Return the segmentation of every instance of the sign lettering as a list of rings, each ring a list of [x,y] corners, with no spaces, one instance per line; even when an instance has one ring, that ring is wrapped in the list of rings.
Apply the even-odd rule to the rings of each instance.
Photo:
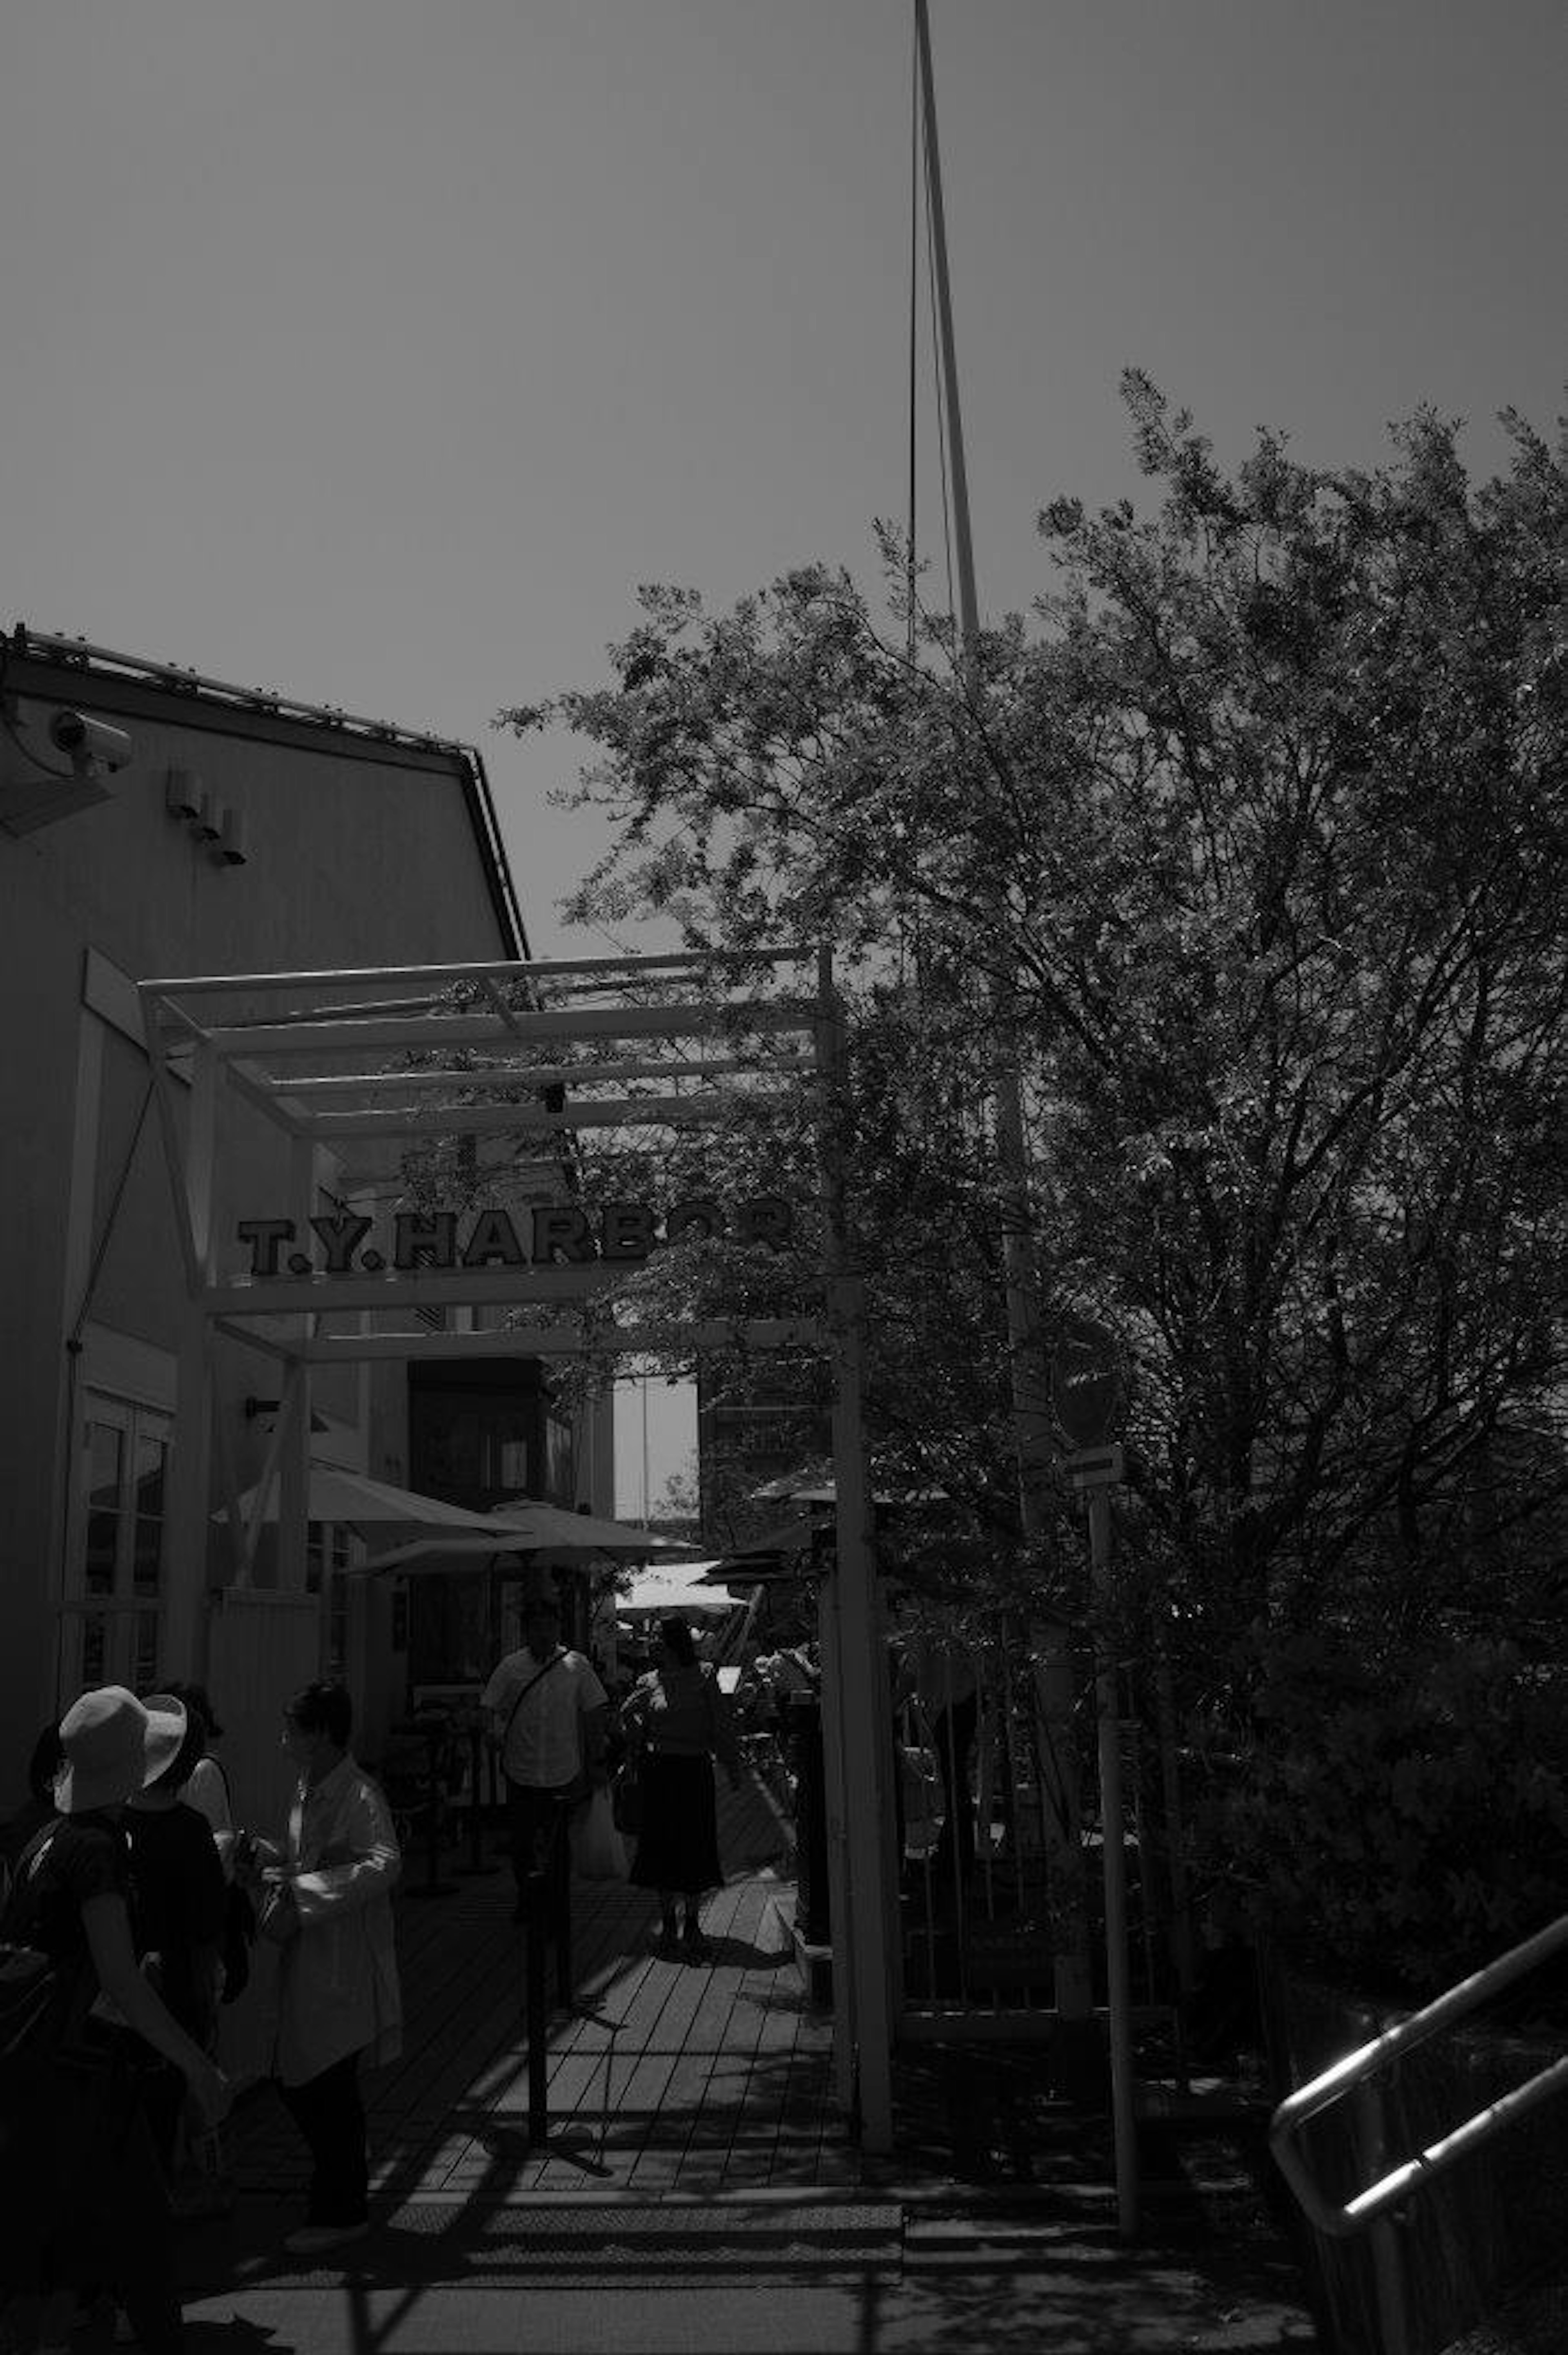
[[[454,1209],[394,1213],[389,1250],[375,1239],[374,1220],[354,1212],[311,1217],[306,1225],[320,1252],[315,1258],[304,1248],[284,1252],[299,1240],[295,1220],[277,1217],[238,1220],[235,1238],[250,1252],[247,1274],[258,1282],[285,1274],[334,1276],[391,1270],[405,1276],[437,1271],[604,1262],[634,1264],[645,1261],[662,1247],[731,1234],[742,1243],[782,1248],[793,1234],[793,1207],[782,1196],[768,1195],[742,1200],[729,1214],[712,1198],[676,1201],[662,1216],[648,1204],[612,1200],[593,1213],[576,1204],[554,1203],[514,1213],[494,1206],[467,1213],[466,1226]]]

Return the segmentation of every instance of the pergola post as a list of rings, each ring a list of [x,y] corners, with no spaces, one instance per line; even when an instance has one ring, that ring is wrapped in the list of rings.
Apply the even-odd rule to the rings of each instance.
[[[289,1367],[283,1384],[277,1574],[280,1590],[303,1593],[306,1584],[311,1422],[310,1375],[302,1349],[313,1335],[316,1319],[306,1311],[298,1317],[298,1337],[302,1354]],[[314,1199],[317,1153],[310,1138],[295,1136],[290,1144],[290,1211],[298,1235],[307,1234]]]
[[[848,2074],[864,2149],[882,2154],[892,2148],[892,2042],[899,2002],[900,1947],[895,1936],[896,1889],[893,1869],[892,1736],[888,1668],[882,1635],[863,1411],[864,1328],[863,1282],[851,1266],[840,1150],[832,1123],[843,1106],[844,1037],[832,980],[831,955],[823,951],[819,964],[821,1014],[817,1051],[826,1088],[822,1152],[826,1192],[829,1325],[834,1380],[833,1432],[836,1520],[832,1603],[838,1672],[837,1737],[824,1743],[831,1833],[842,1826],[841,1865],[834,1877],[836,2028],[850,2050],[840,2059],[840,2084]]]
[[[164,1598],[160,1649],[162,1675],[200,1678],[206,1674],[206,1595],[207,1570],[212,1357],[210,1329],[201,1289],[216,1277],[216,1248],[213,1216],[217,1059],[204,1040],[194,1041],[184,1148],[175,1160],[177,1132],[169,1082],[155,1039],[149,1034],[149,1048],[176,1187],[176,1212],[190,1283],[182,1312],[176,1370],[176,1411],[166,1508],[168,1590]]]

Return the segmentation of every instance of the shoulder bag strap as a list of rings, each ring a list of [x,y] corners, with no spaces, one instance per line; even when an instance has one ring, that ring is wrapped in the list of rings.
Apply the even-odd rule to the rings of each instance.
[[[503,1750],[521,1704],[541,1680],[566,1659],[565,1650],[558,1652],[532,1676],[517,1695],[509,1712],[501,1738],[501,1746]]]
[[[30,1902],[35,1876],[56,1836],[59,1819],[51,1819],[37,1829],[26,1843],[12,1869],[4,1907],[0,1912],[0,1934],[15,1938],[17,1923],[29,1923],[34,1909]]]

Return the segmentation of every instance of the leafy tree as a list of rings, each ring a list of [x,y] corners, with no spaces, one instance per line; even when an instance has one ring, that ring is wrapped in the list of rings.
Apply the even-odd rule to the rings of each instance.
[[[650,1520],[661,1529],[696,1531],[700,1522],[696,1457],[694,1453],[686,1458],[678,1470],[669,1474],[651,1509]]]
[[[1544,1678],[1505,1642],[1467,1641],[1411,1662],[1404,1686],[1393,1691],[1359,1658],[1310,1633],[1257,1647],[1253,1707],[1261,1733],[1247,1773],[1213,1791],[1210,1844],[1231,1866],[1216,1904],[1221,1922],[1277,1942],[1298,1964],[1374,1995],[1435,1995],[1561,1913],[1563,1862],[1568,1851],[1568,1737],[1560,1678]],[[1543,2006],[1562,2011],[1562,1973],[1522,1982],[1517,2002],[1527,2017]]]
[[[1043,1260],[1044,1329],[1063,1306],[1109,1316],[1128,1355],[1136,1557],[1199,1665],[1226,1657],[1256,1616],[1287,1628],[1335,1617],[1389,1655],[1474,1604],[1462,1545],[1475,1476],[1503,1425],[1536,1429],[1547,1471],[1518,1502],[1529,1511],[1560,1487],[1564,1231],[1557,1156],[1563,1091],[1563,781],[1568,727],[1568,477],[1562,455],[1512,415],[1510,472],[1473,489],[1450,425],[1425,412],[1394,432],[1391,463],[1372,473],[1305,469],[1266,432],[1233,477],[1143,377],[1125,385],[1140,465],[1163,496],[1155,516],[1056,501],[1040,521],[1058,579],[1036,608],[959,647],[949,620],[901,607],[902,550],[881,535],[895,594],[886,631],[846,574],[807,568],[716,616],[689,590],[649,589],[607,686],[502,716],[518,730],[565,719],[599,755],[566,800],[608,812],[616,841],[567,911],[601,923],[673,914],[693,947],[744,949],[790,937],[834,943],[854,1000],[858,1098],[844,1150],[872,1300],[876,1440],[1007,1522],[1007,1350],[999,1302],[1003,1228],[1020,1207],[996,1166],[988,1108],[1000,1058],[1018,1074],[1030,1126],[1033,1175],[1022,1211]]]

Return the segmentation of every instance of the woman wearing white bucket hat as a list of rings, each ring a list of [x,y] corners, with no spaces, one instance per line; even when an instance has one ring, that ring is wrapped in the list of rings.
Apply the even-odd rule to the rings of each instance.
[[[37,1835],[20,1859],[3,1928],[7,1938],[43,1949],[54,1965],[59,1997],[23,2050],[5,2058],[0,2112],[0,2213],[5,2220],[0,2289],[37,2307],[34,2339],[40,2354],[64,2343],[77,2295],[111,2283],[147,2355],[178,2355],[184,2335],[174,2273],[167,2201],[155,2163],[122,2025],[182,2071],[196,2111],[214,2123],[228,2106],[227,2079],[177,2024],[137,1966],[129,1923],[127,1848],[120,1819],[127,1802],[170,1766],[185,1737],[185,1711],[176,1701],[150,1709],[122,1686],[84,1692],[59,1723],[64,1764],[54,1788],[59,1816]]]

